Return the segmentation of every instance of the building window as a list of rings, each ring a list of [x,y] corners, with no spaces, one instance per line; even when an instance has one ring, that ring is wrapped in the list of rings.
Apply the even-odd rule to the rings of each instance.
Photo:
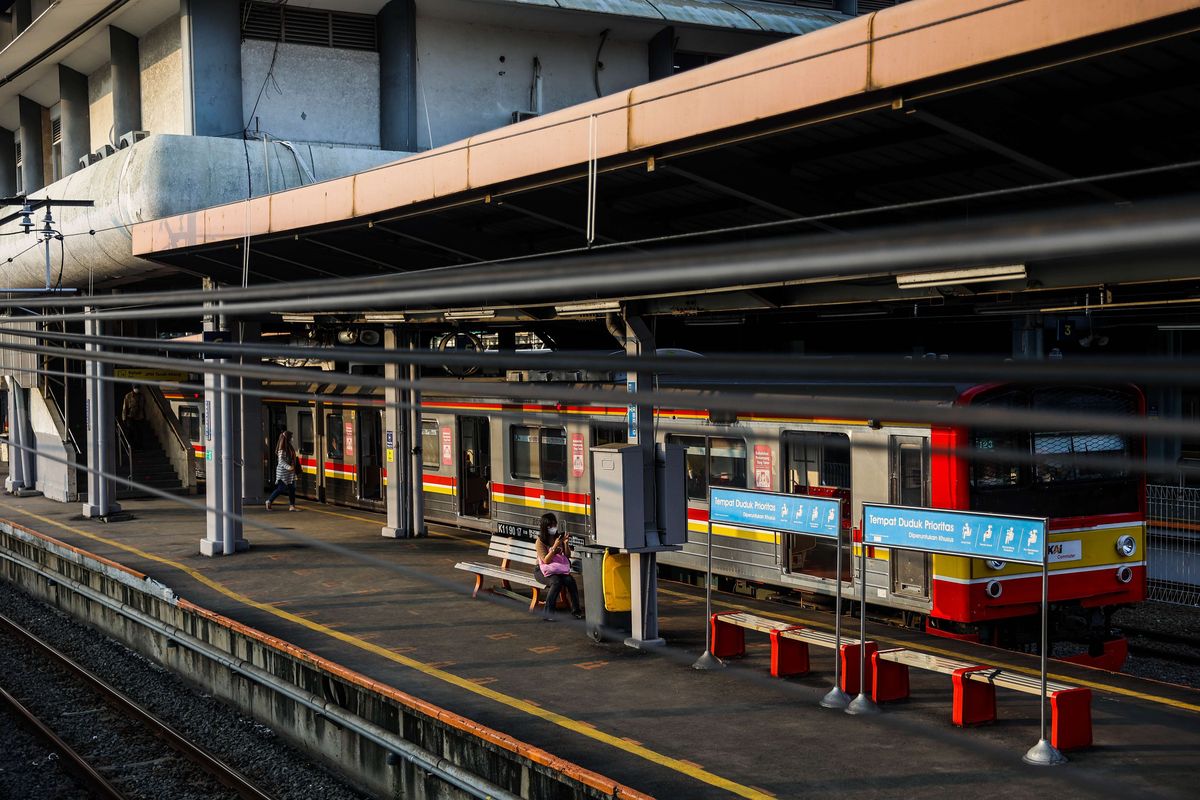
[[[423,466],[431,471],[438,471],[440,467],[440,438],[438,421],[434,419],[422,419],[421,423],[422,461]]]
[[[62,153],[62,128],[61,117],[51,119],[51,182],[59,181],[63,176]]]
[[[18,139],[15,143],[15,161],[16,183],[16,195],[24,195],[23,178],[23,156],[21,144]],[[19,130],[17,135],[19,136]]]
[[[252,0],[244,0],[241,8],[242,38],[347,49],[378,51],[377,21],[374,15],[333,11]]]

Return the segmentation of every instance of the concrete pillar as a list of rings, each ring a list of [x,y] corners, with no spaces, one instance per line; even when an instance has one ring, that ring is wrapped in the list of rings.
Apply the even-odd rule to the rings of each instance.
[[[188,134],[200,136],[228,136],[243,130],[240,12],[240,0],[180,0],[181,40],[184,77],[184,108]]]
[[[22,32],[29,27],[32,21],[32,4],[31,0],[16,0],[12,5],[11,11],[12,19],[12,31],[14,40]]]
[[[16,136],[12,130],[0,127],[0,196],[13,196],[16,192],[17,180],[15,149]]]
[[[205,556],[230,555],[250,548],[243,536],[242,523],[230,515],[240,516],[242,508],[234,442],[237,438],[237,416],[231,394],[228,390],[232,379],[226,374],[206,373],[204,380],[203,438],[205,445],[206,479],[206,523],[205,538],[200,541],[200,553]],[[231,339],[214,318],[208,317],[205,321],[205,341],[227,342]],[[209,365],[224,366],[232,362],[218,354],[205,360]]]
[[[425,522],[424,513],[423,476],[423,459],[421,449],[421,393],[413,389],[409,394],[410,406],[408,410],[408,437],[407,441],[411,480],[410,485],[411,496],[410,509],[412,529],[415,536],[425,536],[428,532]],[[419,376],[419,367],[415,364],[410,364],[407,369],[410,384],[415,386]],[[418,337],[415,333],[409,336],[408,345],[410,351],[418,350],[420,342]]]
[[[59,78],[62,136],[61,153],[61,175],[65,177],[81,169],[79,159],[90,152],[90,138],[88,84],[86,76],[60,64],[58,68]]]
[[[387,150],[414,152],[418,149],[417,135],[416,17],[414,0],[392,0],[377,14],[380,46],[380,100],[381,148]]]
[[[858,12],[858,0],[835,0],[836,4],[836,10],[844,14],[855,16]]]
[[[45,187],[45,176],[43,154],[43,107],[36,102],[22,95],[19,100],[20,139],[22,154],[22,166],[21,173],[23,194],[30,194]]]
[[[265,501],[264,490],[264,470],[262,424],[262,399],[256,395],[248,395],[246,391],[258,391],[262,385],[262,380],[240,377],[235,379],[242,390],[233,404],[239,412],[239,448],[238,462],[241,466],[240,477],[240,497],[243,505],[260,504]],[[243,323],[240,327],[240,343],[260,343],[261,324],[257,323]],[[242,359],[242,365],[257,366],[257,359]],[[270,458],[272,464],[274,457],[271,453]]]
[[[1044,348],[1043,319],[1038,315],[1027,315],[1013,320],[1012,358],[1022,360],[1037,360],[1045,357]]]
[[[105,518],[121,510],[116,501],[116,486],[112,476],[116,468],[116,448],[115,415],[113,405],[113,385],[104,378],[112,374],[111,364],[84,359],[86,387],[86,449],[89,467],[100,470],[105,474],[87,473],[87,502],[83,504],[82,515],[89,518]],[[96,337],[103,335],[103,322],[95,319],[85,319],[85,336]],[[100,352],[101,346],[93,341],[85,343],[85,351],[89,356]],[[95,308],[86,308],[87,313],[95,312]]]
[[[407,376],[407,368],[395,363],[387,363],[384,367],[384,376],[388,383],[385,389],[385,405],[383,419],[387,483],[384,493],[387,517],[386,524],[381,530],[381,535],[387,538],[409,538],[417,535],[419,528],[413,527],[413,463],[410,457],[412,436],[409,410],[400,406],[408,402],[410,393],[397,387],[394,383]],[[395,351],[401,347],[401,338],[395,326],[388,326],[384,333],[384,351]]]
[[[662,29],[650,39],[648,46],[649,80],[653,81],[672,76],[674,72],[675,36],[675,30],[671,25]]]
[[[635,370],[628,370],[627,375],[627,390],[635,396],[635,401],[629,408],[628,429],[628,443],[639,445],[642,451],[645,520],[644,527],[647,548],[659,547],[661,541],[658,528],[657,513],[653,406],[636,401],[636,394],[648,391],[653,384],[653,375],[641,375]],[[636,647],[662,646],[666,643],[658,634],[657,601],[656,552],[630,552],[632,634],[625,644]],[[657,347],[650,329],[640,317],[626,315],[626,356],[654,355]]]
[[[137,37],[117,27],[109,26],[109,36],[113,115],[113,137],[117,141],[128,132],[141,129],[141,106],[139,44]]]

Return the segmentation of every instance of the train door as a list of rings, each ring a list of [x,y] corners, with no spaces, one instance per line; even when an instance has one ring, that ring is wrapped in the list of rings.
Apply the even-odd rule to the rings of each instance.
[[[270,488],[275,485],[276,465],[276,452],[275,447],[281,433],[287,430],[287,407],[282,405],[265,404],[266,415],[263,419],[264,430],[263,434],[264,480],[265,488]],[[293,443],[299,454],[299,448],[295,431],[293,431]],[[297,478],[301,471],[297,470]]]
[[[460,497],[459,513],[464,516],[488,519],[491,515],[490,490],[491,443],[489,419],[485,417],[465,416],[458,419],[458,453]]]
[[[842,528],[847,547],[850,539],[846,534],[851,518],[851,451],[849,438],[845,433],[823,432],[785,432],[783,439],[783,490],[788,493],[841,498],[843,502]],[[832,581],[837,571],[837,543],[830,539],[800,534],[784,534],[783,539],[782,566],[785,573],[807,576]],[[843,549],[842,581],[851,581],[852,558],[848,549]]]
[[[908,436],[892,436],[890,447],[890,503],[904,506],[925,507],[929,505],[929,454],[928,441],[922,437]],[[915,551],[892,549],[891,554],[892,594],[925,599],[929,597],[929,579],[931,558],[928,554]]]
[[[305,408],[297,411],[294,436],[301,466],[297,479],[298,491],[309,496],[319,496],[321,471],[319,467],[320,462],[318,456],[313,410]],[[270,475],[275,475],[273,469]]]
[[[359,500],[377,501],[382,499],[382,474],[383,464],[380,455],[382,432],[382,411],[370,407],[356,411],[356,420],[359,492]]]

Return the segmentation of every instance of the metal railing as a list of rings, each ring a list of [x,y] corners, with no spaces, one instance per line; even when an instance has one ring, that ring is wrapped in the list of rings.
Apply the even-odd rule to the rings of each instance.
[[[1147,486],[1147,530],[1146,534],[1147,584],[1147,599],[1177,604],[1200,606],[1200,487],[1192,487],[1151,484]]]
[[[118,469],[125,472],[127,477],[132,480],[134,472],[133,454],[133,450],[123,423],[118,421],[115,426],[116,436],[118,444]]]

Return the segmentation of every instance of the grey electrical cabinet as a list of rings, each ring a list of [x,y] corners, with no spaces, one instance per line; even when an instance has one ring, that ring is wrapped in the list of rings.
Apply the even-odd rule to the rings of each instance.
[[[592,459],[594,486],[593,509],[597,545],[625,549],[640,549],[645,547],[644,480],[644,468],[641,448],[636,444],[610,444],[592,448]]]

